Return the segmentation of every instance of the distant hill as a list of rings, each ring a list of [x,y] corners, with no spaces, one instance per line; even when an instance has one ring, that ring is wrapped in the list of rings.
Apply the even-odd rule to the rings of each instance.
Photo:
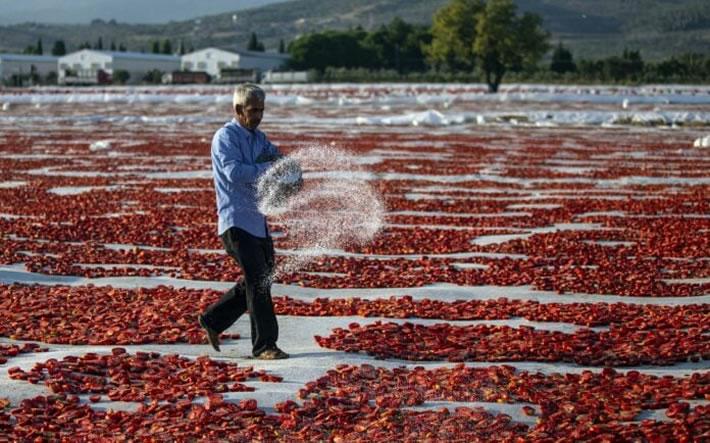
[[[232,12],[207,16],[191,20],[152,25],[137,25],[96,20],[88,25],[26,24],[0,27],[0,52],[18,52],[42,38],[46,52],[56,39],[64,39],[71,51],[86,40],[93,44],[101,37],[105,48],[112,41],[126,45],[131,50],[150,50],[154,40],[170,38],[175,49],[182,39],[188,47],[220,46],[238,48],[244,48],[251,33],[255,32],[268,49],[277,48],[281,38],[287,42],[304,33],[329,29],[345,29],[357,26],[372,29],[398,16],[409,22],[430,24],[435,11],[448,1],[441,0],[291,0],[262,7],[238,11],[235,18]],[[553,33],[553,42],[560,40],[573,49],[575,57],[599,57],[620,53],[625,48],[641,50],[645,59],[655,59],[688,51],[710,53],[710,0],[518,0],[519,10],[539,13],[544,18],[544,26]]]
[[[164,23],[171,21],[191,19],[199,15],[206,15],[257,7],[285,0],[212,0],[200,2],[192,0],[74,0],[0,0],[0,26],[27,22],[29,17],[33,21],[42,23],[87,24],[98,17],[107,21],[113,19],[120,22],[135,23]]]

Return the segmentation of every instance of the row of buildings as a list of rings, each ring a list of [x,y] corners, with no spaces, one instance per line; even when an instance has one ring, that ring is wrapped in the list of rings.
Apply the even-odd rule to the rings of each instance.
[[[143,82],[147,74],[158,72],[163,74],[163,83],[203,83],[209,81],[223,82],[246,81],[259,81],[263,73],[277,71],[285,66],[289,56],[285,54],[247,51],[236,51],[210,47],[179,56],[136,52],[122,52],[87,49],[74,52],[60,57],[11,54],[0,54],[0,80],[6,83],[12,79],[33,77],[43,79],[55,76],[58,84],[92,84],[109,83],[121,76],[121,82],[138,83]]]

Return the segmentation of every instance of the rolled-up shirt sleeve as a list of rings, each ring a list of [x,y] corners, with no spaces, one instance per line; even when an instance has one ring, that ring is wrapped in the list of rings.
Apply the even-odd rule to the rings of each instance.
[[[271,163],[254,164],[254,165],[241,162],[241,153],[238,146],[232,145],[226,131],[222,130],[216,133],[212,142],[212,153],[215,165],[223,174],[226,179],[232,183],[252,183],[256,182],[259,176],[271,166]]]

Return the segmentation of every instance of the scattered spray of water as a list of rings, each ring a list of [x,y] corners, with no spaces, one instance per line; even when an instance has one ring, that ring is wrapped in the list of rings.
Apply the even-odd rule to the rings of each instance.
[[[312,146],[297,150],[287,157],[276,162],[257,182],[257,191],[259,198],[259,210],[273,221],[281,224],[288,236],[288,242],[296,253],[285,258],[275,273],[289,273],[297,271],[316,258],[334,250],[341,250],[348,246],[362,245],[372,240],[383,225],[384,205],[378,192],[366,179],[368,174],[357,161],[357,157],[345,151],[328,146]],[[301,166],[305,179],[299,192],[284,198],[288,193],[289,185],[297,181],[299,175],[294,162]]]

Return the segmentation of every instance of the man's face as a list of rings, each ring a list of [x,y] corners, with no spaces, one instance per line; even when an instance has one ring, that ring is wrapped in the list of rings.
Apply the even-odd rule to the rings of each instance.
[[[235,109],[237,119],[241,126],[254,131],[259,125],[263,117],[264,107],[264,101],[257,98],[251,97],[244,106],[237,105]]]

